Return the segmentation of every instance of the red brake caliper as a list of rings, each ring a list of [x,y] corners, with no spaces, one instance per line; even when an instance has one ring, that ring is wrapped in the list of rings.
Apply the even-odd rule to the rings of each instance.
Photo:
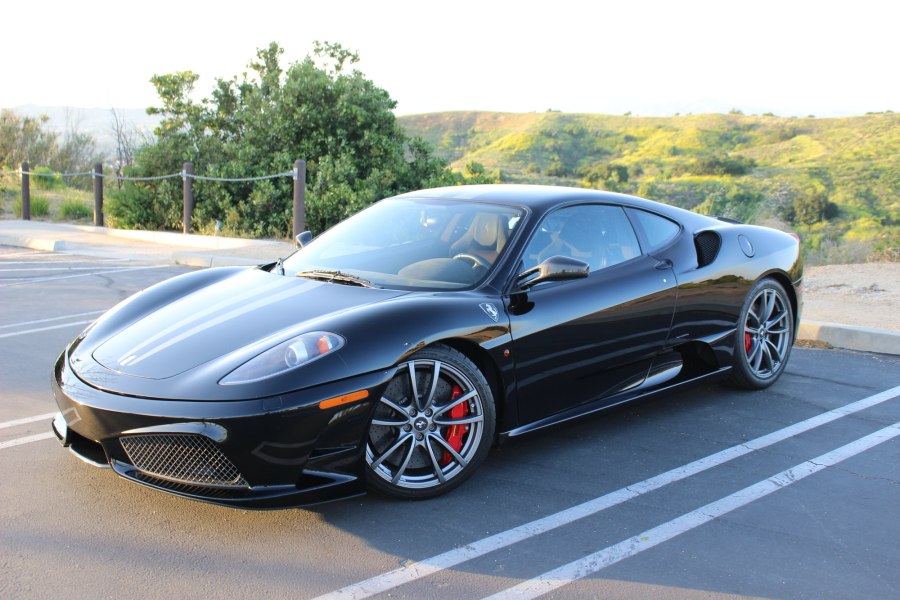
[[[450,425],[444,433],[444,438],[448,443],[456,452],[460,451],[463,445],[463,439],[469,430],[469,425]],[[449,411],[450,418],[457,419],[464,417],[467,412],[467,402],[462,402]],[[462,390],[459,386],[454,384],[452,390],[450,401],[453,402],[462,396]],[[449,464],[452,459],[451,455],[448,451],[444,451],[440,464],[442,466]]]
[[[745,333],[745,351],[748,356],[750,355],[752,345],[752,341],[751,334],[749,333]]]

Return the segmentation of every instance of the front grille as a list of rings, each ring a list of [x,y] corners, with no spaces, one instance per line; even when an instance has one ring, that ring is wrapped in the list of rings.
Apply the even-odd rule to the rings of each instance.
[[[247,487],[248,483],[235,466],[210,439],[202,435],[175,433],[171,434],[146,434],[121,437],[120,442],[134,467],[148,474],[172,481],[189,484],[209,486]]]

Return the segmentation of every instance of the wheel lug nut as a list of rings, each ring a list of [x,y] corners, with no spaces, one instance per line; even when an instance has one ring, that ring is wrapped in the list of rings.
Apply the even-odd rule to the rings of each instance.
[[[432,416],[432,411],[429,409],[425,411],[425,415],[429,417]]]
[[[403,426],[403,430],[408,432],[411,431],[411,426],[408,424],[407,424]]]
[[[429,428],[430,431],[435,431],[437,428],[435,424],[431,424]]]
[[[416,440],[420,441],[424,439],[424,435],[420,433],[417,433],[416,436]]]
[[[410,416],[413,417],[417,416],[418,413],[416,409],[411,409],[409,412]]]

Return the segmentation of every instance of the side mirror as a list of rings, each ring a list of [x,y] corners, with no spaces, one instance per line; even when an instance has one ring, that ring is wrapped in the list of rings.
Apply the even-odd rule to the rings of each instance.
[[[527,289],[539,283],[547,281],[558,281],[584,278],[588,276],[590,271],[589,264],[577,259],[563,256],[552,256],[539,264],[519,274],[517,278],[521,290]]]
[[[295,241],[297,246],[301,248],[309,244],[313,239],[311,232],[307,230],[302,232],[296,236]]]

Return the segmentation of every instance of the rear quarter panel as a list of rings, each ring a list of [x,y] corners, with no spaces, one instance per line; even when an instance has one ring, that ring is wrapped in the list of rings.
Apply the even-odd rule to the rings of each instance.
[[[715,224],[702,230],[715,232],[721,237],[721,245],[715,260],[707,266],[697,267],[696,252],[691,256],[693,249],[693,235],[688,231],[681,241],[670,250],[678,283],[678,302],[669,341],[672,346],[691,340],[716,340],[731,333],[736,327],[742,305],[751,287],[762,278],[769,276],[776,278],[786,287],[795,305],[795,322],[799,322],[799,315],[802,304],[801,290],[803,265],[798,242],[788,234],[769,228],[747,225]],[[717,355],[722,363],[730,364],[730,335],[727,342],[721,344]],[[741,234],[750,240],[754,249],[753,256],[748,257],[742,249],[739,240]]]

